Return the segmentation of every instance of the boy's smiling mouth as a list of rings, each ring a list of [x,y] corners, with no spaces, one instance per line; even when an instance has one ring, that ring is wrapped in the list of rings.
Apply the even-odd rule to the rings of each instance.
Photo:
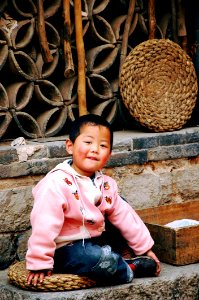
[[[98,161],[99,160],[95,157],[89,157],[91,156],[87,157],[87,159],[94,160],[94,161]]]

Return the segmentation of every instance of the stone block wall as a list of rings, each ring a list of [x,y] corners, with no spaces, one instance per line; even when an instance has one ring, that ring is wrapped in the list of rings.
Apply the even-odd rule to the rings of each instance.
[[[113,152],[110,160],[104,169],[104,172],[113,177],[118,183],[118,188],[121,195],[126,198],[132,207],[137,209],[193,200],[199,201],[199,127],[183,129],[172,133],[147,133],[131,131],[122,131],[114,133],[114,143]],[[33,202],[31,191],[33,186],[49,171],[57,164],[69,157],[65,150],[65,137],[60,137],[59,140],[52,138],[26,141],[21,145],[11,146],[9,142],[0,143],[0,246],[0,269],[6,268],[16,259],[23,259],[27,248],[27,240],[31,230],[29,218]]]

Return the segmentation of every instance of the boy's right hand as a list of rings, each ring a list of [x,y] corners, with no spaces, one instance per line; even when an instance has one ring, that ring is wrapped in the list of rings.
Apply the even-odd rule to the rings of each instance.
[[[50,276],[52,275],[52,271],[50,270],[39,270],[37,271],[29,271],[27,278],[27,282],[29,285],[32,284],[35,286],[39,283],[42,283],[43,281],[45,276]]]
[[[155,254],[152,250],[150,250],[146,252],[146,255],[150,257],[155,260],[155,261],[157,264],[156,276],[159,276],[161,271],[161,267],[160,262],[156,255]]]

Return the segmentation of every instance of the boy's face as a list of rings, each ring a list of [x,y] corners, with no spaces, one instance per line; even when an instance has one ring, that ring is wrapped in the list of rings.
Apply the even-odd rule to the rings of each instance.
[[[66,141],[66,149],[69,154],[72,154],[73,160],[72,167],[80,174],[89,177],[93,175],[95,171],[102,169],[108,160],[111,154],[111,148],[110,141],[111,137],[109,129],[103,126],[91,125],[87,124],[82,127],[80,131],[80,135],[75,140],[74,144],[69,140]]]

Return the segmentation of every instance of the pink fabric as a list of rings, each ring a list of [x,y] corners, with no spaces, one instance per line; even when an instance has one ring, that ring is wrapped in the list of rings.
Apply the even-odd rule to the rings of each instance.
[[[34,203],[33,209],[31,215],[32,233],[28,242],[28,250],[26,256],[26,265],[28,270],[53,269],[53,257],[56,248],[75,240],[100,236],[105,227],[104,216],[106,214],[111,223],[115,225],[120,231],[136,255],[140,255],[151,249],[154,243],[148,230],[144,223],[130,205],[122,199],[118,194],[116,182],[110,177],[97,172],[94,181],[95,185],[90,178],[77,174],[70,166],[67,160],[59,165],[45,176],[33,189]]]

